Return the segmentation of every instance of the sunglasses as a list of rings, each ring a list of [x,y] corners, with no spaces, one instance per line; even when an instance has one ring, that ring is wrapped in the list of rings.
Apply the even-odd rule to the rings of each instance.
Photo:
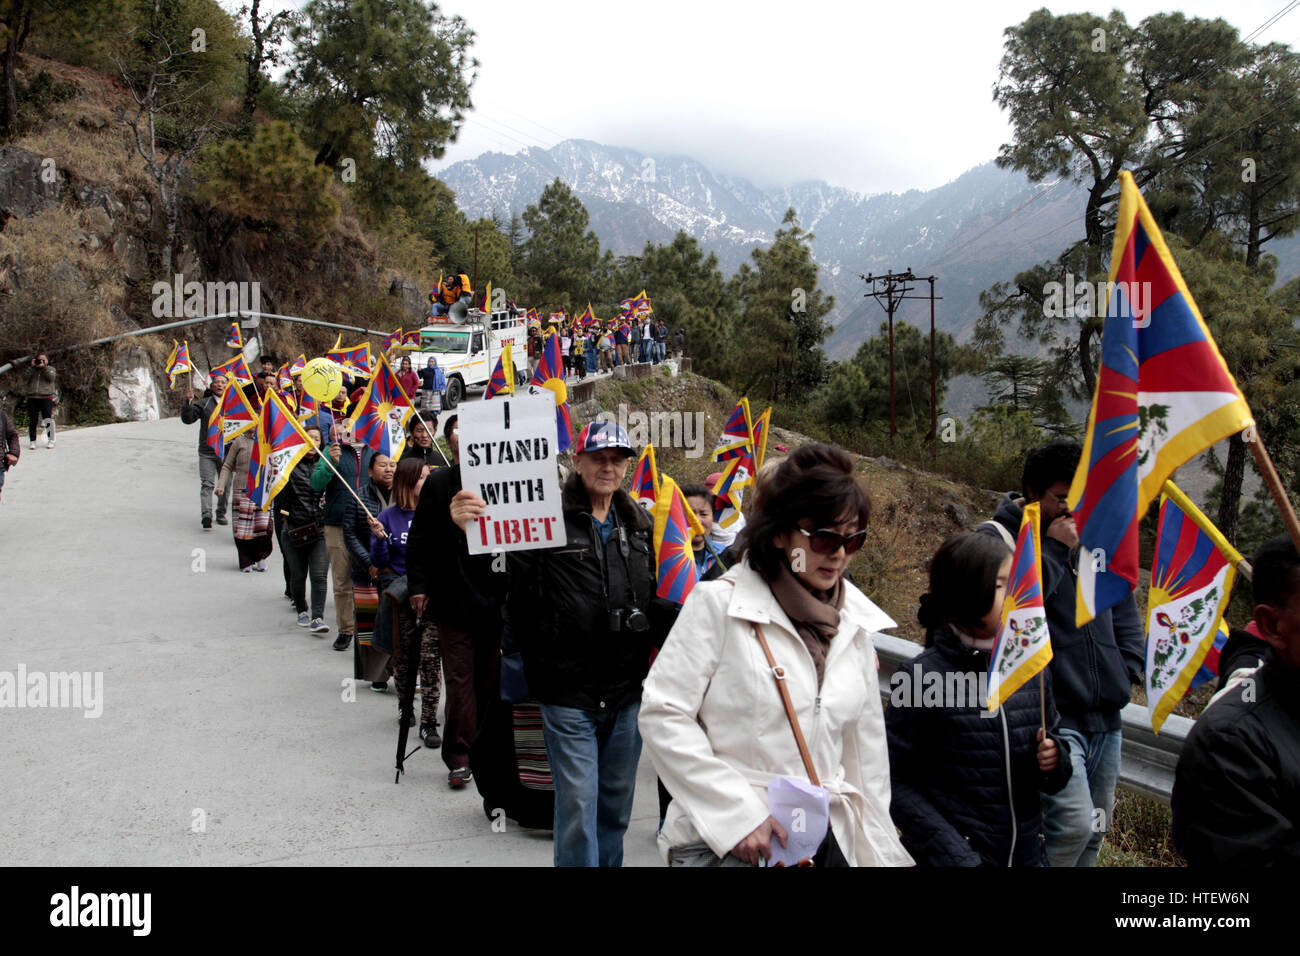
[[[849,535],[844,535],[828,529],[819,529],[811,532],[797,525],[796,529],[810,539],[810,546],[815,553],[822,555],[834,555],[842,546],[849,557],[862,547],[865,541],[866,531],[862,530]]]

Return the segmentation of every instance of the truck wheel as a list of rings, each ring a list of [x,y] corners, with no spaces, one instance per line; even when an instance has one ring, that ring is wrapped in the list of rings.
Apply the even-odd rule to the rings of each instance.
[[[452,377],[447,384],[446,395],[444,407],[448,409],[455,409],[464,397],[464,386],[462,380],[457,377]]]

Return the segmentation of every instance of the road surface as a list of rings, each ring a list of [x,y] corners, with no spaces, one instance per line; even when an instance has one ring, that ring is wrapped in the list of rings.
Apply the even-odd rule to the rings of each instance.
[[[0,602],[6,623],[0,653],[0,762],[6,796],[0,803],[0,863],[48,866],[343,865],[550,866],[551,835],[508,825],[495,833],[473,785],[451,792],[440,757],[425,748],[409,760],[401,785],[393,784],[397,695],[373,693],[363,682],[350,694],[352,653],[335,653],[333,596],[327,602],[328,635],[316,636],[299,627],[284,595],[279,553],[271,556],[268,573],[239,574],[230,527],[200,528],[196,428],[171,419],[61,431],[54,450],[24,448],[19,466],[8,473],[0,503]],[[661,865],[655,842],[657,802],[653,769],[642,758],[624,865]],[[22,706],[3,697],[3,683],[57,672],[90,674],[75,707]],[[95,680],[102,680],[102,698],[94,701]]]

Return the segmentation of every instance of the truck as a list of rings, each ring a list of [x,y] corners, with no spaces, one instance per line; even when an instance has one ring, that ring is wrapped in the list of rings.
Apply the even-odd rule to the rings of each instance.
[[[426,367],[429,358],[435,358],[445,377],[446,387],[442,397],[442,408],[454,409],[466,396],[470,388],[481,389],[485,387],[507,343],[511,344],[516,373],[516,385],[525,385],[529,379],[526,353],[528,332],[523,315],[505,310],[485,313],[477,309],[470,309],[462,316],[436,315],[428,317],[429,323],[420,330],[420,348],[411,357],[416,370]]]

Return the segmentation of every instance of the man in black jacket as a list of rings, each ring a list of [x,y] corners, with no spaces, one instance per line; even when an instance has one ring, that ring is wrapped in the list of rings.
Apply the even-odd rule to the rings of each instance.
[[[1184,745],[1177,768],[1172,800],[1174,840],[1180,851],[1192,866],[1300,866],[1300,557],[1287,534],[1264,543],[1252,559],[1255,626],[1266,645],[1262,663],[1254,671],[1242,671],[1218,693],[1197,720]]]
[[[200,400],[196,400],[192,391],[187,393],[187,401],[181,410],[180,416],[183,423],[190,424],[199,421],[198,452],[201,487],[200,498],[202,528],[210,531],[213,521],[213,494],[222,463],[213,450],[206,442],[207,426],[227,387],[227,377],[218,372],[211,375],[208,389]],[[222,525],[228,524],[226,516],[228,503],[232,496],[228,493],[233,480],[233,472],[221,494],[217,496],[216,513],[216,523]]]
[[[585,427],[574,447],[575,472],[562,487],[566,544],[559,548],[511,552],[508,617],[513,637],[521,650],[529,691],[541,704],[544,736],[555,788],[554,857],[556,866],[620,866],[623,860],[622,840],[630,819],[641,741],[637,728],[642,682],[648,671],[650,649],[662,640],[662,632],[652,622],[655,582],[650,516],[621,488],[634,452],[625,430],[612,422],[597,420]],[[466,489],[452,504],[452,517],[462,528],[486,507],[481,498]]]
[[[458,415],[451,415],[444,423],[443,433],[455,464],[434,470],[425,481],[407,538],[407,577],[411,606],[419,616],[433,619],[438,629],[443,676],[446,685],[444,730],[440,742],[442,759],[448,768],[450,785],[458,790],[471,780],[470,749],[488,706],[496,697],[501,631],[500,607],[504,600],[508,577],[502,555],[468,555],[465,533],[451,521],[450,503],[461,488]],[[436,725],[420,728],[426,746],[437,747]]]
[[[1073,771],[1070,781],[1058,794],[1043,796],[1043,822],[1048,858],[1051,866],[1093,866],[1112,813],[1121,760],[1122,708],[1130,701],[1133,683],[1142,683],[1145,663],[1143,626],[1132,594],[1082,627],[1075,626],[1076,581],[1079,556],[1078,532],[1065,500],[1082,452],[1077,443],[1059,441],[1029,450],[1022,475],[1023,496],[1010,491],[998,506],[993,519],[1008,535],[986,523],[976,530],[1015,542],[1026,501],[1041,503],[1042,585],[1053,651],[1049,672]]]

